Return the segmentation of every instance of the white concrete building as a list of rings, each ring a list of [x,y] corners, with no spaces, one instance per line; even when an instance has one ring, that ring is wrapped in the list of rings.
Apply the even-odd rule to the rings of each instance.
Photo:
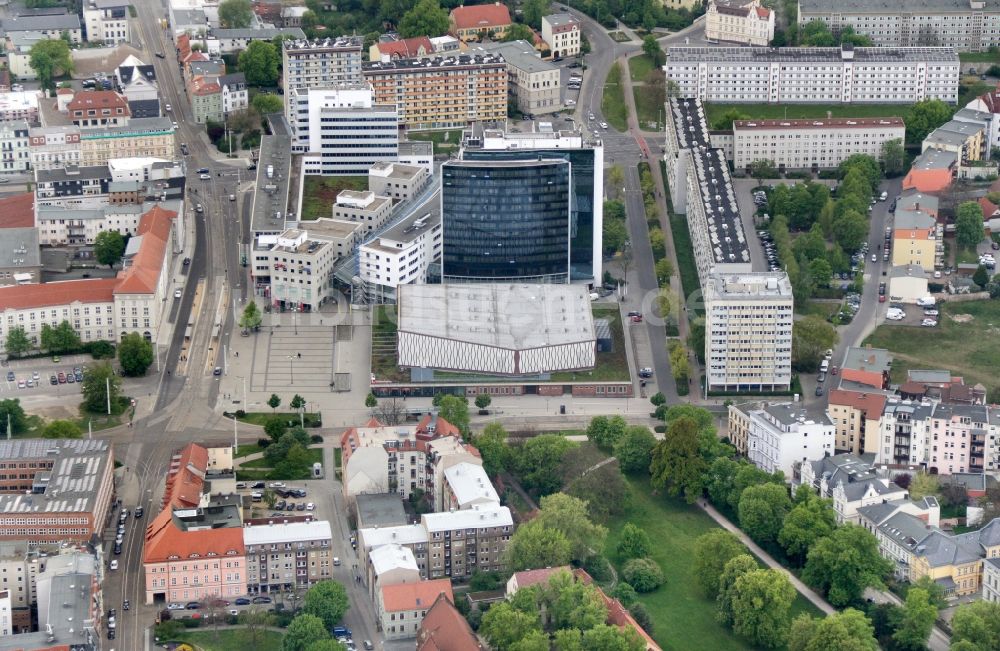
[[[222,98],[222,114],[227,116],[233,112],[245,110],[249,107],[248,88],[244,74],[240,72],[224,75],[218,77],[218,82],[221,88]]]
[[[360,245],[358,253],[360,276],[364,282],[364,289],[370,298],[387,299],[395,298],[399,285],[425,282],[430,264],[440,258],[442,249],[442,224],[437,199],[434,197],[423,205],[417,207],[407,216],[392,226],[378,233]]]
[[[422,580],[421,571],[413,551],[410,547],[395,543],[389,543],[373,548],[368,552],[365,576],[369,578],[367,582],[371,596],[373,600],[378,590],[384,586],[418,582]]]
[[[29,127],[27,122],[23,120],[0,122],[0,173],[21,173],[30,169]]]
[[[389,162],[378,162],[370,166],[368,173],[368,190],[381,197],[387,197],[399,201],[405,201],[417,195],[430,182],[431,174],[425,167]]]
[[[773,38],[775,16],[774,11],[762,6],[760,0],[710,0],[706,5],[705,39],[711,42],[730,42],[753,46],[767,47]]]
[[[286,39],[301,40],[305,38],[304,32],[299,27],[267,27],[253,26],[246,28],[217,28],[212,30],[211,37],[206,39],[209,51],[213,53],[230,53],[239,52],[247,48],[252,41],[271,41],[279,36]]]
[[[29,131],[30,164],[34,170],[43,170],[61,168],[68,166],[81,165],[81,129],[75,125],[49,127],[32,127]]]
[[[833,33],[838,34],[842,28],[849,27],[857,34],[868,36],[875,46],[900,47],[931,45],[952,47],[959,51],[986,51],[989,47],[1000,45],[1000,6],[988,0],[909,0],[900,3],[875,0],[844,0],[834,3],[824,0],[798,0],[798,23],[800,27],[813,20],[825,21]]]
[[[0,121],[25,120],[30,124],[37,124],[39,119],[39,103],[43,97],[41,91],[13,91],[0,93]]]
[[[363,191],[343,190],[338,195],[332,209],[332,219],[359,223],[367,234],[381,229],[392,213],[393,202],[390,198],[376,195],[372,190]]]
[[[553,58],[569,57],[578,55],[581,51],[582,35],[581,24],[569,13],[559,13],[542,17],[542,39],[549,47]]]
[[[768,473],[783,472],[786,477],[792,477],[797,464],[833,454],[834,448],[835,428],[825,414],[817,416],[807,413],[801,403],[783,403],[744,408],[734,406],[729,409],[742,411],[749,420],[747,448],[748,458],[754,465]]]
[[[130,41],[128,2],[121,0],[86,0],[83,11],[87,40],[89,42],[101,42],[108,46],[125,43]]]
[[[1000,90],[995,89],[991,91],[979,96],[967,104],[966,108],[989,115],[986,137],[986,149],[988,154],[1000,147]]]
[[[339,257],[335,246],[329,242],[311,235],[306,229],[289,229],[278,235],[267,252],[255,254],[255,266],[262,261],[269,271],[270,287],[266,294],[276,309],[292,309],[298,311],[315,311],[328,299],[333,289],[330,276],[333,265]],[[262,236],[259,241],[270,241]]]
[[[830,104],[853,103],[913,103],[926,99],[939,99],[950,104],[957,103],[961,63],[953,49],[941,47],[892,48],[811,47],[801,48],[721,47],[669,47],[664,68],[667,79],[678,84],[680,97],[727,103],[813,103]]]
[[[304,175],[366,175],[373,163],[397,160],[399,135],[396,105],[378,105],[374,103],[372,90],[368,84],[361,82],[322,88],[292,88],[286,98],[291,116],[292,151],[303,153],[302,168]]]
[[[779,170],[792,169],[823,169],[836,168],[845,159],[855,154],[864,154],[880,160],[883,143],[899,139],[901,146],[905,136],[905,125],[901,117],[884,118],[851,118],[780,120],[738,120],[733,123],[732,161],[735,169],[748,169],[755,160],[770,160]]]
[[[435,510],[439,512],[468,509],[476,505],[500,503],[500,498],[486,472],[481,465],[465,462],[448,467],[444,472],[445,484],[439,494],[442,499],[441,503],[435,505]]]

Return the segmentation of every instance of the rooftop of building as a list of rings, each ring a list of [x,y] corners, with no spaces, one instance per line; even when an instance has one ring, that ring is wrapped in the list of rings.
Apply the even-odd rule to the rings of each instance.
[[[383,586],[381,590],[382,609],[386,612],[420,611],[430,608],[440,595],[444,595],[450,600],[454,599],[450,578],[437,579]]]
[[[106,178],[110,180],[111,174],[107,164],[103,165],[89,166],[82,167],[75,165],[68,165],[58,168],[36,170],[35,173],[37,183],[52,183],[83,180],[93,180]]]
[[[301,40],[306,38],[305,34],[301,28],[295,27],[258,27],[256,28],[217,28],[212,30],[211,35],[218,39],[237,39],[270,40],[278,36],[289,36],[296,40]]]
[[[467,509],[443,513],[423,513],[421,522],[428,532],[449,531],[464,529],[490,528],[503,526],[512,527],[513,523],[512,516],[509,508],[498,504],[485,504],[481,505],[475,505]]]
[[[309,238],[314,241],[333,240],[343,240],[360,231],[363,227],[361,223],[357,221],[344,220],[329,218],[321,218],[303,225],[307,230]]]
[[[287,39],[282,42],[284,51],[291,52],[325,50],[355,50],[359,52],[363,48],[364,36],[341,36],[339,37],[331,37],[319,39]]]
[[[172,454],[165,481],[166,486],[163,498],[163,504],[179,508],[187,508],[194,507],[200,504],[204,486],[208,463],[208,451],[205,447],[192,442]]]
[[[911,188],[903,191],[897,201],[897,211],[911,209],[921,210],[933,214],[937,213],[939,204],[939,200],[937,196],[920,192]]]
[[[155,294],[159,285],[160,277],[168,251],[174,219],[178,213],[156,206],[141,216],[135,235],[130,239],[130,246],[139,237],[136,253],[126,259],[127,266],[119,275],[120,282],[115,289],[115,294]]]
[[[328,543],[332,540],[330,522],[323,520],[316,520],[309,522],[295,522],[243,527],[244,544],[248,546],[253,545],[284,544],[313,541],[324,541]]]
[[[923,520],[912,514],[904,512],[900,512],[892,515],[883,521],[878,527],[880,533],[889,538],[898,544],[913,551],[921,541],[928,537],[936,529],[930,526]],[[878,513],[869,511],[865,515],[871,519],[878,517]]]
[[[171,9],[171,15],[175,24],[179,26],[196,25],[208,25],[208,19],[203,9],[194,8],[192,9]]]
[[[392,493],[385,494],[360,494],[355,497],[355,505],[358,516],[358,526],[362,528],[387,527],[405,525],[407,518],[400,495]]]
[[[841,14],[865,13],[899,15],[903,9],[897,0],[839,0],[835,8],[826,0],[800,0],[799,4],[801,13],[809,13],[828,14],[834,11]],[[970,6],[969,0],[907,0],[905,7],[906,13],[926,13],[937,14],[970,13],[974,10]],[[996,0],[982,0],[988,11],[1000,11],[1000,2]]]
[[[554,284],[535,284],[531,285],[470,283],[438,285],[411,284],[398,286],[398,329],[400,333],[409,333],[460,341],[510,350],[525,350],[595,340],[590,297],[585,287],[578,285]]]
[[[959,65],[958,55],[953,48],[947,47],[787,47],[780,48],[764,47],[740,47],[676,46],[667,48],[667,63],[702,63],[730,65],[736,63],[824,63],[851,62],[855,64],[916,63],[920,62],[951,63]]]
[[[14,91],[0,92],[0,111],[9,111],[37,109],[41,96],[41,92],[36,90],[27,90],[25,91]]]
[[[572,25],[578,25],[581,23],[569,13],[557,13],[542,17],[544,21],[554,28]]]
[[[989,409],[984,405],[968,405],[939,403],[934,406],[933,416],[935,419],[948,420],[952,420],[956,418],[967,418],[971,420],[972,424],[984,424],[989,423]]]
[[[477,500],[482,500],[499,503],[500,499],[489,477],[482,466],[466,462],[462,462],[447,468],[444,473],[446,480],[460,508]]]
[[[111,471],[111,445],[108,441],[87,439],[71,440],[16,439],[0,442],[0,461],[44,460],[53,462],[51,470],[34,470],[31,493],[0,493],[0,514],[67,513],[94,512],[101,482],[105,475]]]
[[[28,269],[41,266],[41,261],[39,245],[39,229],[33,227],[0,228],[0,267],[12,268],[23,267]]]
[[[415,241],[423,234],[431,231],[441,225],[439,193],[435,192],[422,204],[414,208],[411,213],[364,244],[367,248],[384,251],[389,254],[397,254],[409,244]]]
[[[0,229],[21,228],[31,228],[35,227],[34,216],[34,192],[25,192],[0,199]]]
[[[957,154],[954,152],[931,147],[923,152],[913,161],[910,171],[946,171],[951,169],[957,162]]]
[[[67,105],[67,111],[88,110],[119,109],[123,109],[127,112],[128,105],[125,97],[114,91],[108,90],[82,90],[74,93],[73,99]]]
[[[257,181],[252,210],[251,227],[252,233],[281,233],[285,228],[285,223],[289,189],[289,179],[291,172],[291,140],[287,123],[282,115],[268,121],[272,126],[272,135],[262,136],[257,173]],[[269,178],[266,173],[269,167],[273,167],[273,175]]]
[[[907,379],[915,382],[926,383],[948,384],[952,382],[953,377],[950,371],[941,369],[910,369],[907,373]]]
[[[409,156],[413,157],[418,156],[424,156],[429,157],[433,155],[433,142],[429,141],[402,141],[398,143],[398,154],[400,157]]]
[[[829,404],[849,406],[865,413],[868,418],[876,417],[882,413],[887,401],[887,396],[881,392],[873,391],[863,391],[847,390],[843,388],[829,390]]]
[[[774,298],[787,298],[792,296],[791,284],[785,272],[752,272],[750,273],[714,273],[707,280],[715,299],[728,299],[745,300],[749,298],[764,300]]]
[[[101,278],[51,282],[31,285],[12,285],[0,287],[0,305],[2,309],[23,310],[53,306],[70,305],[77,302],[82,304],[93,303],[111,303],[114,299],[114,290],[118,282],[118,278]]]
[[[844,129],[856,130],[874,127],[881,127],[888,128],[893,127],[902,128],[906,127],[901,117],[887,117],[885,118],[829,118],[807,119],[773,119],[751,120],[735,120],[733,124],[734,130],[772,130],[777,129],[800,130],[804,129],[809,130]]]
[[[562,566],[526,570],[513,573],[512,578],[514,579],[519,590],[525,588],[535,585],[548,583],[552,576],[560,572],[567,571],[571,569],[567,564]]]
[[[2,30],[7,34],[15,32],[36,31],[71,30],[80,30],[81,24],[79,16],[74,13],[58,13],[60,14],[37,15],[23,15],[6,18],[2,20]]]
[[[881,373],[887,373],[891,368],[893,358],[891,352],[885,349],[866,347],[850,346],[846,352],[842,367],[859,370],[863,370]]]
[[[386,62],[366,62],[362,64],[364,75],[374,75],[404,71],[428,71],[432,69],[489,66],[502,66],[506,65],[503,55],[495,54],[464,54],[439,57],[412,59],[397,59]]]
[[[391,544],[404,545],[427,543],[429,539],[427,529],[419,524],[410,524],[388,527],[375,527],[360,529],[359,534],[360,539],[365,546],[372,549]]]
[[[178,527],[172,508],[168,506],[161,511],[145,530],[144,563],[154,563],[210,557],[242,556],[246,552],[243,540],[243,528],[237,520],[236,526],[184,530]]]
[[[403,58],[412,58],[433,52],[434,48],[433,44],[427,36],[420,36],[409,38],[396,38],[385,41],[384,36],[376,45],[382,56],[398,57]]]
[[[417,634],[417,651],[482,651],[483,647],[465,618],[445,595],[441,593],[424,617]]]
[[[678,142],[681,149],[685,149],[701,147],[708,148],[712,147],[703,106],[700,100],[688,98],[670,98],[669,103]]]
[[[808,411],[802,403],[788,402],[787,403],[765,404],[761,410],[774,419],[778,424],[788,427],[794,427],[798,425],[810,425],[833,426],[830,420],[824,413],[820,418],[816,418],[814,414]]]
[[[450,14],[451,21],[457,29],[470,29],[496,27],[511,24],[511,17],[507,6],[499,2],[493,4],[472,5],[455,7]]]
[[[549,61],[542,59],[539,51],[535,49],[534,45],[522,40],[505,42],[477,44],[470,47],[468,54],[488,54],[499,53],[508,64],[529,74],[558,71],[559,67]]]
[[[215,530],[229,528],[242,528],[242,523],[240,509],[241,498],[237,495],[224,496],[219,495],[201,506],[189,508],[172,508],[172,514],[173,524],[179,532],[193,532],[207,530]]]
[[[934,227],[936,223],[936,219],[931,215],[921,210],[907,209],[901,209],[897,206],[893,224],[894,230],[919,229],[928,229]]]
[[[844,453],[825,457],[819,460],[809,462],[817,479],[826,478],[832,487],[841,482],[848,483],[875,479],[877,475],[873,466],[874,454],[868,454],[860,456],[848,453]]]
[[[724,153],[721,149],[706,149],[701,148],[693,150],[695,172],[700,189],[700,199],[703,205],[711,242],[713,259],[716,264],[751,264],[751,259],[735,193],[733,189],[728,166]]]
[[[930,146],[938,145],[959,147],[963,145],[972,137],[984,130],[984,126],[975,123],[956,120],[951,120],[933,131],[925,137],[923,143]]]
[[[392,543],[372,548],[368,555],[375,577],[379,577],[392,570],[404,570],[419,573],[419,567],[411,549],[400,544]]]

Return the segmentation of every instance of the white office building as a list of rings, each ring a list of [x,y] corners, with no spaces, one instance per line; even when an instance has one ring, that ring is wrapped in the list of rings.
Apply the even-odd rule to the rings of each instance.
[[[882,118],[850,118],[779,120],[738,120],[733,123],[732,158],[734,169],[747,169],[756,160],[770,160],[779,170],[792,169],[823,169],[836,168],[845,159],[855,154],[864,154],[880,160],[883,146],[886,141],[899,140],[901,145],[905,137],[905,124],[900,117]]]
[[[754,465],[768,473],[780,471],[787,477],[794,477],[795,465],[834,454],[835,427],[825,414],[814,415],[806,412],[801,403],[784,403],[756,406],[730,407],[731,419],[736,411],[747,419],[747,456]]]
[[[370,86],[364,83],[350,83],[328,88],[293,88],[287,96],[287,102],[295,119],[290,123],[293,135],[292,151],[303,153],[302,170],[305,175],[367,175],[370,167],[377,162],[397,160],[398,154],[398,117],[395,105],[377,105],[373,103],[373,94]]]
[[[664,68],[667,79],[679,85],[679,97],[694,98],[711,102],[738,103],[900,104],[917,102],[926,99],[938,99],[954,105],[957,101],[960,76],[960,62],[953,48],[941,47],[879,48],[827,47],[781,48],[752,47],[733,48],[693,47],[669,47]]]
[[[440,259],[442,248],[442,224],[438,196],[435,192],[428,201],[417,207],[407,216],[362,244],[358,254],[359,274],[370,302],[392,302],[396,296],[397,288],[401,285],[425,282],[431,263]]]

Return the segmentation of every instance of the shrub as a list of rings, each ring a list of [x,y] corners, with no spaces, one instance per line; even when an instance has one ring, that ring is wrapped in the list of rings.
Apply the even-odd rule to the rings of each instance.
[[[244,410],[240,409],[235,412],[235,416],[238,418],[243,418],[246,416],[246,412]]]
[[[261,438],[257,440],[257,444],[262,450],[267,448],[273,441],[269,438]]]
[[[311,444],[322,444],[324,440],[322,436],[320,435],[315,434],[310,437]]]
[[[611,596],[619,601],[627,608],[638,601],[638,594],[632,586],[624,582],[619,582],[611,592]]]
[[[604,556],[598,555],[592,555],[584,561],[583,568],[595,581],[604,583],[611,580],[613,576],[613,571],[609,562]]]
[[[98,341],[90,342],[84,345],[84,350],[90,353],[94,359],[107,359],[114,358],[116,353],[115,347],[110,341],[99,340]]]
[[[649,558],[639,558],[628,561],[623,568],[623,579],[639,593],[644,593],[656,590],[664,581],[663,572],[656,562]]]

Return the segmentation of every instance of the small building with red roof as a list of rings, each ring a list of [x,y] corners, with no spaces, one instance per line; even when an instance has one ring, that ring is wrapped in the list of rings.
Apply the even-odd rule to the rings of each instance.
[[[369,47],[369,61],[378,62],[400,59],[414,59],[430,57],[434,55],[434,47],[429,37],[425,36],[378,42]]]
[[[476,635],[465,618],[457,609],[447,595],[441,593],[424,617],[418,630],[417,637],[417,651],[483,651],[485,647],[480,643]]]
[[[40,280],[41,263],[39,244],[39,232],[34,223],[34,193],[28,192],[0,199],[0,251],[3,255],[0,259],[0,286],[19,284],[37,284]]]
[[[484,35],[491,40],[496,41],[502,40],[512,23],[509,11],[506,5],[499,2],[491,4],[460,6],[453,9],[450,14],[450,33],[464,42],[481,40]]]
[[[130,111],[126,98],[116,92],[108,90],[84,90],[75,93],[72,98],[66,105],[66,111],[72,123],[81,128],[102,128],[128,126]]]
[[[376,603],[377,617],[386,640],[395,640],[416,637],[425,616],[442,595],[453,603],[454,597],[450,579],[445,578],[383,586],[378,593]]]

